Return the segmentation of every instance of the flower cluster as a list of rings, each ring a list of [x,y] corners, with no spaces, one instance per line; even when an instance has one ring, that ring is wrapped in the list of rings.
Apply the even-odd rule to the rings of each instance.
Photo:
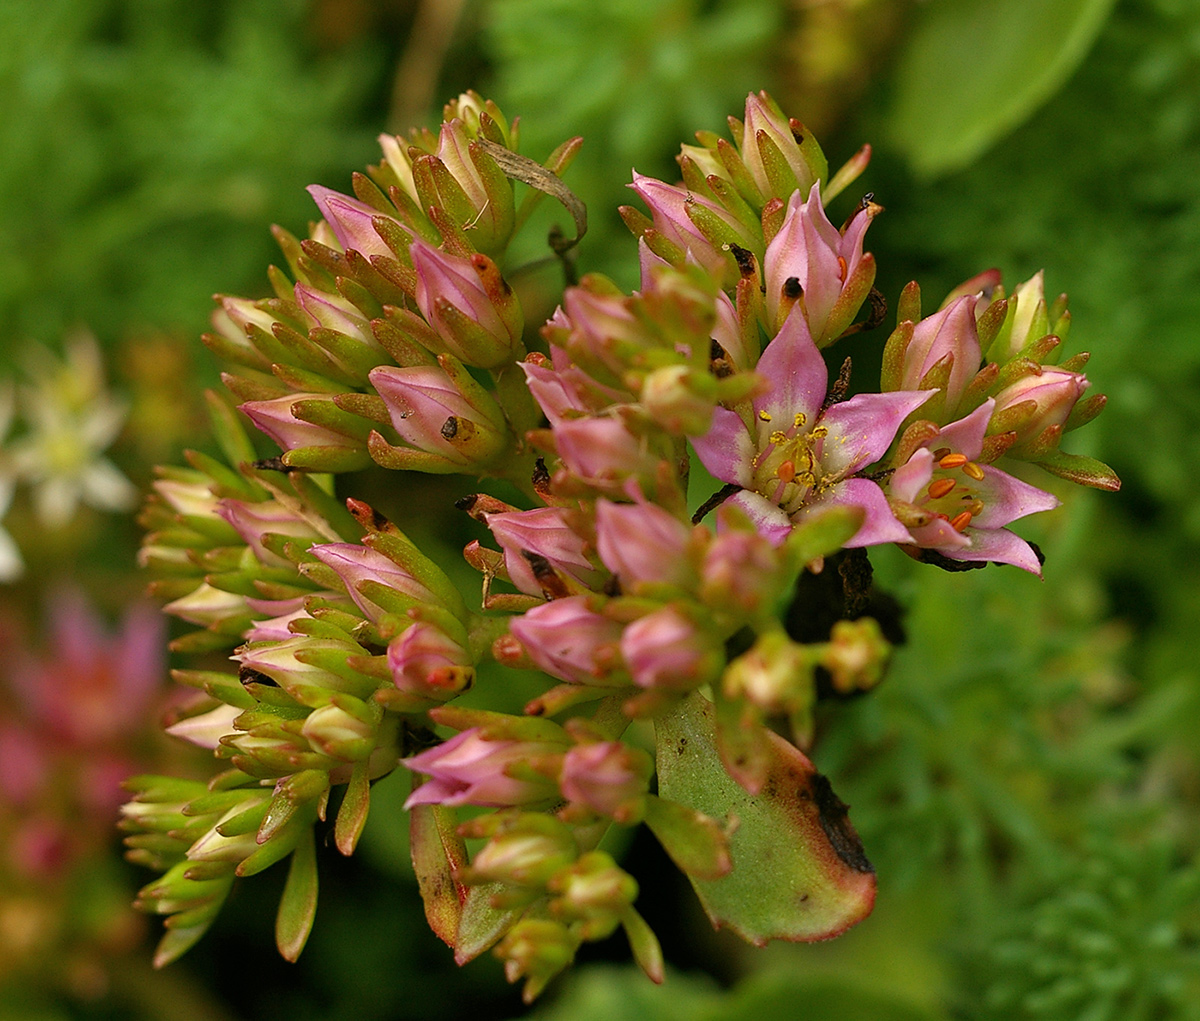
[[[680,153],[680,185],[633,174],[632,188],[649,210],[621,209],[637,238],[642,283],[632,295],[594,274],[567,288],[548,323],[526,323],[506,253],[533,204],[549,194],[584,221],[559,176],[579,148],[572,139],[540,164],[518,153],[518,130],[492,105],[469,93],[448,106],[441,131],[383,138],[384,162],[354,179],[354,196],[311,188],[322,218],[306,241],[278,232],[291,275],[272,269],[272,299],[221,298],[209,346],[235,365],[225,379],[248,419],[281,449],[261,459],[232,409],[215,395],[210,406],[225,461],[193,451],[188,468],[165,468],[146,507],[144,559],[169,612],[199,628],[175,641],[177,652],[226,652],[230,668],[176,671],[198,693],[168,729],[227,763],[208,785],[141,777],[125,816],[137,857],[165,873],[143,891],[142,906],[170,916],[159,960],[173,959],[204,932],[234,880],[291,856],[276,933],[284,955],[300,953],[316,909],[313,829],[336,803],[334,843],[351,854],[367,820],[371,781],[400,767],[411,772],[411,853],[431,926],[463,963],[492,946],[531,999],[588,942],[622,928],[643,970],[660,980],[662,951],[634,905],[638,885],[598,844],[609,827],[646,824],[692,883],[711,918],[754,941],[827,939],[867,915],[876,879],[841,802],[807,757],[818,696],[868,690],[882,680],[891,651],[884,626],[866,614],[865,548],[888,543],[945,568],[1007,563],[1040,575],[1040,554],[1007,526],[1059,500],[997,465],[1029,460],[1062,477],[1108,489],[1118,484],[1106,466],[1059,450],[1062,434],[1098,413],[1078,356],[1055,364],[1068,320],[1064,298],[1047,306],[1040,275],[1005,294],[995,273],[970,280],[925,318],[915,283],[903,292],[878,391],[851,394],[848,359],[832,379],[824,354],[839,338],[878,326],[885,313],[865,235],[882,208],[865,196],[838,229],[825,206],[866,168],[867,148],[832,176],[814,138],[763,94],[750,96],[730,141],[705,131]],[[449,569],[351,491],[357,470],[370,467],[465,477],[456,506],[480,529],[463,554],[482,577],[477,596],[459,590]],[[537,671],[546,685],[521,714],[464,707],[455,700],[476,685],[503,703],[503,669]],[[805,603],[797,580],[825,570],[844,580],[839,616],[819,641],[788,628],[829,608]],[[781,884],[804,884],[802,900],[756,896],[766,865]],[[570,243],[553,234],[550,250],[561,259]],[[487,810],[460,823],[459,806]]]

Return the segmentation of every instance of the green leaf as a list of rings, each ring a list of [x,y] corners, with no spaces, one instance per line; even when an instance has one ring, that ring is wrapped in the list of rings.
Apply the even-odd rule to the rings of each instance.
[[[315,916],[318,892],[318,876],[314,837],[311,828],[301,838],[292,855],[287,879],[276,918],[276,941],[280,954],[288,961],[295,962],[303,949],[311,930]]]
[[[727,774],[717,753],[713,706],[695,693],[655,721],[659,794],[730,824],[733,868],[729,875],[713,881],[690,878],[709,917],[718,928],[726,924],[747,940],[760,946],[771,939],[809,941],[833,937],[867,916],[875,900],[875,877],[842,803],[804,755],[773,733],[767,733],[769,766],[759,795],[750,794]]]
[[[456,948],[463,903],[467,896],[467,888],[454,879],[454,872],[467,863],[466,849],[456,830],[457,816],[453,808],[432,804],[419,804],[412,807],[410,814],[410,848],[413,865],[428,922],[434,934],[452,947]]]
[[[501,910],[491,907],[492,896],[511,888],[499,883],[488,883],[471,887],[462,905],[462,910],[454,943],[456,964],[462,965],[472,960],[495,944],[515,923],[523,913],[523,909]]]
[[[897,64],[894,97],[886,120],[892,143],[905,152],[918,174],[931,178],[964,167],[1009,132],[1021,124],[1065,83],[1092,45],[1114,4],[1111,0],[934,0],[921,7]]]

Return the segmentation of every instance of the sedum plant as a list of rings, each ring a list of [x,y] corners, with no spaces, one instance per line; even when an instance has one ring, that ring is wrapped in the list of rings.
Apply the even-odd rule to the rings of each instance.
[[[836,342],[880,325],[888,314],[864,240],[881,207],[865,195],[838,228],[825,209],[867,166],[866,147],[833,175],[815,138],[764,94],[749,95],[743,117],[681,149],[679,185],[632,174],[643,207],[620,210],[635,237],[642,284],[630,295],[596,274],[576,280],[572,248],[586,226],[586,211],[560,179],[581,145],[571,138],[539,163],[519,152],[519,124],[471,92],[448,104],[440,131],[381,138],[383,162],[353,179],[353,195],[310,188],[322,218],[303,241],[276,229],[288,269],[271,268],[272,298],[221,297],[207,345],[230,364],[224,379],[245,418],[279,447],[262,458],[226,400],[209,395],[223,459],[192,451],[187,467],[164,468],[146,507],[143,558],[169,613],[197,627],[174,644],[195,661],[174,676],[199,692],[167,729],[213,752],[221,768],[208,782],[150,775],[131,780],[124,818],[129,857],[162,873],[140,892],[139,906],[168,917],[157,963],[176,959],[206,931],[235,880],[290,860],[276,926],[280,952],[295,960],[313,925],[317,896],[317,831],[350,855],[367,819],[373,780],[407,769],[412,861],[429,923],[463,964],[491,947],[530,1000],[590,942],[622,929],[642,970],[660,982],[663,952],[636,908],[637,882],[613,857],[611,831],[645,824],[691,882],[710,919],[752,941],[829,939],[868,916],[876,878],[844,804],[811,760],[816,701],[865,693],[882,679],[899,632],[892,602],[872,588],[869,547],[895,543],[917,560],[952,571],[1004,564],[1041,576],[1042,554],[1008,526],[1058,504],[1026,465],[1096,488],[1118,488],[1110,468],[1060,448],[1064,435],[1103,409],[1082,371],[1087,355],[1061,356],[1069,319],[1065,297],[1047,301],[1041,274],[1006,292],[994,270],[966,282],[929,313],[914,282],[902,292],[877,387],[853,375]],[[570,212],[575,235],[551,229],[546,256],[567,284],[548,322],[527,321],[530,268],[508,263],[510,242],[548,195]],[[479,582],[468,587],[438,547],[415,541],[369,502],[371,492],[471,517],[480,537],[462,551]],[[514,711],[514,670],[538,679],[540,693]],[[455,477],[448,486],[422,486],[420,473]]]

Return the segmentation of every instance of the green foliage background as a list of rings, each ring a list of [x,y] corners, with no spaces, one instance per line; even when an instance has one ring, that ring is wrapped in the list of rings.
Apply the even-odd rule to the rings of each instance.
[[[1061,491],[1068,505],[1028,533],[1047,553],[1046,582],[996,568],[950,576],[882,550],[874,559],[880,579],[908,608],[909,643],[877,693],[825,712],[814,757],[847,802],[881,879],[876,915],[834,944],[749,950],[709,930],[680,885],[658,891],[667,953],[679,969],[662,992],[614,965],[586,965],[534,1012],[544,1019],[1027,1019],[1200,1018],[1199,694],[1193,625],[1200,615],[1200,25],[1200,8],[1187,0],[1017,3],[1007,32],[978,33],[979,0],[845,2],[845,89],[865,89],[863,102],[821,139],[834,166],[868,139],[878,144],[868,173],[857,185],[888,207],[869,237],[889,300],[914,276],[932,303],[962,279],[994,264],[1011,286],[1044,266],[1048,292],[1068,291],[1075,320],[1067,346],[1094,352],[1088,375],[1111,404],[1068,448],[1111,462],[1125,482],[1119,495]],[[372,160],[413,4],[298,0],[11,0],[0,7],[0,362],[12,362],[30,337],[55,342],[69,326],[86,322],[115,357],[148,331],[188,346],[199,378],[215,375],[197,344],[213,291],[260,294],[273,253],[268,223],[300,229],[313,214],[304,184],[348,185],[350,171]],[[579,262],[633,284],[632,243],[612,210],[626,199],[629,168],[670,178],[674,151],[697,128],[720,129],[750,89],[768,87],[801,119],[822,118],[789,90],[787,38],[803,29],[802,5],[766,0],[492,0],[467,5],[437,95],[476,86],[522,117],[522,149],[537,157],[573,133],[587,140],[569,182],[590,205],[592,228]],[[315,936],[298,969],[278,965],[270,944],[271,890],[245,889],[205,943],[170,978],[195,994],[183,1017],[507,1017],[521,1013],[489,961],[458,973],[423,925],[381,783],[360,863],[330,862]],[[22,988],[5,1017],[154,1016],[153,979],[126,963],[109,999],[80,1000],[52,978]],[[131,435],[118,453],[131,477],[148,478],[147,448]],[[106,557],[133,559],[132,533],[117,526]],[[865,36],[883,22],[894,32],[882,57]],[[854,350],[863,374],[884,338],[876,336]],[[966,82],[973,47],[989,74]],[[126,371],[119,384],[136,394],[139,378]],[[333,44],[327,25],[349,26]]]

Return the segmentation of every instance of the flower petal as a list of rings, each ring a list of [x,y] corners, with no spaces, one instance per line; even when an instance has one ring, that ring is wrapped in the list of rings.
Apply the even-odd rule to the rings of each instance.
[[[974,523],[982,529],[997,529],[1025,515],[1052,509],[1058,506],[1060,502],[1057,497],[990,466],[982,466],[985,478],[974,487],[984,503],[984,510],[975,517]]]
[[[861,394],[829,408],[821,421],[829,430],[818,455],[825,473],[844,477],[880,459],[891,444],[900,425],[906,417],[922,405],[936,390],[902,391],[879,394]]]
[[[793,515],[793,520],[798,523],[809,514],[819,513],[831,506],[860,507],[866,515],[862,525],[845,547],[850,548],[898,542],[912,542],[913,538],[906,529],[894,516],[882,490],[877,484],[867,479],[852,478],[838,484],[825,492],[820,499],[808,504]]]
[[[792,531],[793,523],[781,508],[754,492],[744,489],[729,499],[725,504],[739,507],[754,524],[760,535],[776,544],[782,543]]]
[[[756,446],[741,417],[733,411],[717,406],[713,414],[712,426],[704,436],[691,438],[692,445],[705,468],[719,480],[745,487],[752,484],[752,462],[758,451]]]
[[[798,305],[793,308],[776,336],[766,347],[755,370],[770,382],[772,388],[767,394],[755,399],[753,405],[756,416],[765,411],[773,421],[766,429],[788,428],[796,414],[804,414],[810,423],[819,411],[827,390],[828,372],[826,365],[811,336],[807,322]]]
[[[994,529],[969,529],[967,534],[971,541],[970,547],[959,550],[941,550],[945,556],[966,561],[986,561],[1011,564],[1038,576],[1042,576],[1041,565],[1030,544],[1007,529]]]

